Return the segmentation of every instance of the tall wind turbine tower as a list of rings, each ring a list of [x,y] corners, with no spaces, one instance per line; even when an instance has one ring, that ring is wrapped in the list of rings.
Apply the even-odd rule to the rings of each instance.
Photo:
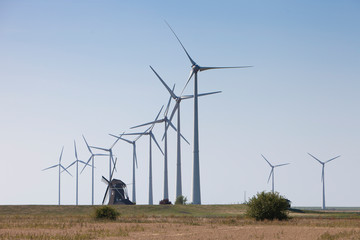
[[[181,135],[180,126],[181,128],[180,119],[180,104],[182,100],[186,99],[190,99],[194,97],[193,95],[187,95],[177,96],[174,92],[174,88],[172,91],[169,87],[165,82],[154,69],[150,66],[150,67],[155,74],[167,90],[171,96],[176,102],[176,103],[170,117],[170,124],[173,118],[176,111],[177,111],[177,149],[176,180],[176,198],[182,195],[182,190],[181,169],[181,142],[180,138],[182,137],[189,145],[190,143]],[[202,94],[198,94],[199,97],[202,96],[214,94],[219,93],[221,93],[221,91],[218,91],[214,92],[206,93]],[[166,129],[170,126],[168,125],[167,125]]]
[[[66,169],[70,168],[72,165],[76,164],[76,205],[78,205],[78,166],[79,162],[85,165],[91,166],[89,165],[83,161],[78,159],[76,144],[75,139],[74,142],[75,156],[76,160],[74,162],[69,165]]]
[[[325,183],[324,170],[325,164],[331,161],[335,160],[335,159],[340,157],[340,155],[330,159],[324,162],[321,161],[317,158],[309,153],[308,154],[321,164],[322,164],[322,175],[321,180],[323,184],[323,191],[322,195],[323,199],[322,204],[322,209],[324,210],[326,209],[325,200]]]
[[[193,159],[193,176],[192,199],[192,204],[201,204],[200,182],[200,178],[199,145],[199,135],[198,112],[198,80],[197,76],[199,71],[202,71],[216,69],[242,68],[247,68],[252,66],[247,66],[225,67],[202,67],[197,64],[190,56],[185,48],[176,34],[167,22],[166,23],[177,39],[191,63],[192,64],[191,69],[192,67],[189,78],[186,83],[184,89],[185,89],[187,85],[194,74],[194,126]]]
[[[59,159],[59,163],[50,167],[46,168],[41,171],[43,171],[53,168],[58,167],[58,176],[59,174],[58,179],[58,205],[60,205],[61,201],[60,203],[61,190],[60,192],[61,178],[61,170],[62,168],[64,172],[65,170],[71,177],[72,175],[67,170],[61,163],[64,147],[62,147],[61,153]]]
[[[271,167],[270,176],[269,174],[268,183],[270,179],[271,176],[272,178],[272,193],[274,193],[274,169],[277,167],[288,165],[290,163],[281,164],[277,165],[273,165],[262,155],[261,155],[264,159],[270,166]]]

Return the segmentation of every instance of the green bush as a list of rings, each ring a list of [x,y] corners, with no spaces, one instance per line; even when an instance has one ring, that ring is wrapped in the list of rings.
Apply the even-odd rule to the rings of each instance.
[[[274,193],[270,192],[266,193],[263,191],[250,199],[247,205],[248,206],[247,213],[248,216],[256,219],[257,220],[266,220],[264,219],[272,220],[276,219],[280,220],[284,220],[288,219],[288,211],[287,211],[290,207],[290,201],[285,198],[278,193]]]
[[[187,201],[187,198],[181,195],[177,197],[175,203],[175,205],[185,205]]]
[[[117,210],[109,206],[101,206],[95,210],[95,218],[97,219],[101,219],[116,220],[116,218],[120,215],[119,212],[115,211]]]

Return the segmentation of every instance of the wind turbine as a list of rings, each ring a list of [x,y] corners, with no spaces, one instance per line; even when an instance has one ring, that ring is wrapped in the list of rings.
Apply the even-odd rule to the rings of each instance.
[[[331,161],[335,160],[335,159],[340,157],[340,155],[330,159],[324,162],[321,161],[317,158],[309,153],[308,154],[316,160],[321,164],[322,164],[322,175],[321,180],[323,184],[323,196],[322,209],[324,210],[326,209],[325,202],[325,185],[324,170],[325,164]]]
[[[58,186],[59,184],[58,195],[58,205],[60,205],[60,191],[61,175],[61,170],[62,168],[64,172],[65,171],[71,176],[72,176],[61,163],[61,161],[63,153],[64,147],[62,147],[61,153],[59,159],[59,163],[50,167],[46,168],[41,171],[43,171],[53,168],[58,167],[59,181]]]
[[[94,205],[94,168],[95,168],[94,164],[94,160],[95,156],[109,156],[106,154],[94,154],[92,151],[85,138],[84,135],[82,135],[88,149],[88,151],[89,151],[91,155],[86,164],[88,164],[86,165],[84,165],[83,170],[82,168],[81,173],[83,172],[87,165],[88,165],[91,160],[92,162],[91,164],[92,168],[92,205]]]
[[[164,112],[164,117],[161,119],[157,120],[147,123],[132,127],[132,129],[147,125],[159,123],[164,123],[164,136],[165,140],[164,143],[164,186],[163,199],[169,199],[168,190],[168,160],[167,141],[167,131],[169,124],[176,132],[177,130],[176,129],[168,118],[167,116],[168,114],[169,108],[171,101],[171,96],[170,96],[166,109]],[[173,91],[175,86],[174,84]],[[186,138],[185,141],[187,141]]]
[[[180,105],[181,101],[185,99],[189,99],[195,97],[192,95],[187,95],[177,96],[174,92],[174,88],[172,91],[169,87],[165,82],[154,69],[150,66],[150,67],[155,74],[167,90],[172,98],[176,101],[176,103],[170,117],[169,122],[171,123],[173,117],[176,111],[177,111],[177,167],[176,174],[177,172],[176,179],[176,198],[182,195],[182,189],[181,170],[181,143],[180,136],[181,138],[180,125]],[[218,91],[216,92],[215,92],[200,94],[197,96],[204,96],[219,93],[222,91]],[[166,132],[169,125],[168,124],[164,132]],[[184,140],[189,144],[190,144],[187,140],[183,137]]]
[[[133,174],[132,191],[132,202],[135,203],[136,203],[136,184],[135,169],[135,164],[137,169],[138,167],[136,151],[136,142],[142,135],[143,134],[139,134],[139,136],[132,141],[129,140],[121,137],[122,136],[118,136],[111,134],[109,134],[109,135],[124,141],[130,144],[132,144],[133,148]]]
[[[201,204],[200,181],[200,177],[199,154],[199,136],[198,113],[198,80],[197,76],[199,71],[202,71],[216,69],[244,68],[252,67],[250,66],[246,66],[224,67],[202,67],[197,64],[190,56],[185,48],[176,34],[167,22],[166,23],[177,39],[186,54],[192,65],[192,68],[188,79],[183,90],[184,91],[186,87],[193,75],[194,75],[194,140],[193,149],[194,147],[193,154],[193,177],[192,200],[192,204]]]
[[[107,152],[109,152],[109,179],[111,179],[112,173],[111,174],[112,170],[112,162],[114,165],[114,170],[116,170],[116,163],[114,161],[113,154],[112,150],[114,146],[115,146],[119,139],[117,139],[111,146],[111,147],[107,149],[107,148],[96,147],[94,146],[90,146],[90,148],[92,148],[100,150]],[[109,194],[111,194],[110,191]],[[110,195],[109,196],[110,198]]]
[[[290,163],[281,164],[277,165],[273,165],[262,155],[261,155],[264,159],[270,166],[272,168],[270,172],[269,179],[268,177],[268,182],[269,182],[271,175],[272,177],[272,193],[274,193],[274,169],[277,167],[288,165]]]
[[[154,140],[154,141],[161,152],[164,156],[164,154],[155,137],[152,131],[155,124],[154,122],[150,127],[143,132],[137,133],[126,133],[122,135],[148,135],[149,137],[149,205],[153,205],[153,193],[152,174],[152,140]],[[164,106],[163,105],[155,119],[155,121],[157,120]]]
[[[75,156],[76,160],[74,162],[69,165],[66,169],[70,168],[70,167],[76,163],[76,205],[78,205],[78,164],[79,162],[85,165],[89,165],[83,161],[78,159],[76,144],[75,139],[74,141]]]

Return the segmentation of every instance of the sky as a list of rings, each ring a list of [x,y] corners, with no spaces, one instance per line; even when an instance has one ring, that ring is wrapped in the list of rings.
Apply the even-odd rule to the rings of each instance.
[[[77,143],[79,158],[86,161],[90,156],[82,137],[83,133],[90,145],[109,148],[115,140],[109,135],[135,131],[129,127],[154,120],[161,106],[167,103],[169,94],[148,66],[153,67],[169,86],[176,84],[175,92],[179,95],[190,73],[191,65],[183,50],[164,21],[169,22],[191,56],[201,66],[254,66],[244,69],[213,70],[199,73],[199,93],[222,90],[221,94],[199,98],[201,200],[203,204],[227,204],[240,203],[261,191],[271,191],[271,182],[267,182],[271,169],[261,156],[262,153],[272,164],[291,163],[275,169],[275,190],[290,200],[293,206],[321,206],[322,200],[321,165],[306,153],[310,153],[323,161],[342,155],[325,166],[326,206],[360,207],[359,181],[360,155],[358,151],[360,144],[360,82],[360,27],[360,2],[353,0],[331,1],[186,1],[20,1],[1,0],[0,5],[0,153],[0,204],[58,204],[58,173],[56,169],[41,170],[58,163],[61,149],[64,145],[63,165],[67,166],[75,160],[73,142]],[[182,143],[182,176],[183,194],[191,202],[192,180],[193,100],[185,100],[181,106],[181,131],[191,144]],[[138,168],[136,172],[137,204],[148,204],[148,139],[145,135],[137,142]],[[118,142],[113,149],[118,161],[115,177],[127,183],[130,199],[132,194],[132,146],[124,142]],[[154,203],[159,203],[163,194],[163,156],[154,146],[153,160]],[[106,186],[101,180],[101,176],[108,177],[108,159],[99,157],[95,161],[95,204],[101,204]],[[176,133],[169,130],[169,189],[170,201],[175,202],[176,154]],[[79,205],[91,205],[91,168],[86,168],[79,178]],[[61,204],[75,205],[75,178],[62,173]],[[156,125],[153,132],[162,146],[163,125]],[[183,93],[193,94],[192,80]],[[68,169],[75,176],[75,167]]]

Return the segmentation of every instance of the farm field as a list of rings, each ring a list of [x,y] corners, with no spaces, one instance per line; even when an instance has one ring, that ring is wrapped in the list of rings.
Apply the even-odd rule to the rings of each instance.
[[[131,206],[114,206],[121,215],[116,221],[100,221],[93,218],[96,206],[13,206],[0,206],[0,239],[139,239],[266,239],[360,239],[360,214],[357,209],[319,211],[313,210],[294,210],[290,212],[291,219],[287,221],[269,221],[257,222],[245,216],[246,205],[217,205],[149,206],[145,205]]]

